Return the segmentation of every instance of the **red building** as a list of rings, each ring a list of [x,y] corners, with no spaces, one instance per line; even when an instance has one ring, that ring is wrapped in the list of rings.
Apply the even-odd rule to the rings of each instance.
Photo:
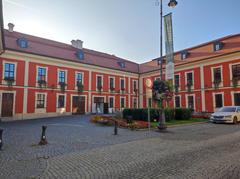
[[[73,40],[71,45],[66,44],[21,33],[10,30],[4,30],[4,35],[5,49],[0,58],[0,115],[2,119],[22,119],[63,115],[90,113],[109,113],[126,108],[147,107],[147,101],[152,101],[152,107],[157,106],[151,99],[152,97],[151,90],[146,88],[145,83],[147,79],[155,80],[159,75],[159,71],[158,58],[143,64],[138,64],[115,56],[87,49],[82,47],[82,41],[78,40]],[[240,34],[226,37],[175,53],[174,57],[175,61],[175,93],[174,98],[170,103],[171,106],[182,107],[190,107],[197,111],[206,111],[211,112],[224,105],[240,105]]]

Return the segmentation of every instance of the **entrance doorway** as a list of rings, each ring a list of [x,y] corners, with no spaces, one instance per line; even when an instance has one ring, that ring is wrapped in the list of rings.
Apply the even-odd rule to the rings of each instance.
[[[73,96],[72,99],[72,114],[85,114],[85,97],[83,96]]]
[[[13,102],[14,98],[13,93],[2,93],[2,103],[1,116],[4,117],[12,117],[13,115]]]

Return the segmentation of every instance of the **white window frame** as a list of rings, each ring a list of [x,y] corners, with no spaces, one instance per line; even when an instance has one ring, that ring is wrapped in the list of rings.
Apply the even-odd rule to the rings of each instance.
[[[75,71],[75,89],[77,89],[77,77],[76,79],[77,75],[78,74],[82,74],[82,83],[84,86],[84,72]]]
[[[193,91],[195,83],[194,82],[194,70],[189,71],[185,72],[185,85],[186,87],[184,88],[187,88],[187,75],[188,73],[192,73],[192,79],[193,77],[192,81],[192,85],[191,88]]]
[[[97,74],[96,77],[96,91],[99,91],[97,87],[98,82],[97,79],[99,77],[101,77],[101,83],[102,87],[101,91],[103,91],[103,79],[104,81],[103,75],[101,75]]]
[[[138,90],[138,80],[134,80],[136,79],[132,80],[132,90],[134,94],[134,82],[136,82],[136,90]]]
[[[121,80],[124,80],[124,91],[127,91],[126,86],[126,82],[125,78],[120,78],[119,84],[120,82],[119,86],[121,91],[122,89],[121,84]]]
[[[187,94],[185,95],[186,107],[189,108],[188,99],[189,96],[193,96],[193,98],[194,108],[193,108],[195,112],[196,110],[196,105],[195,94]]]
[[[36,87],[39,87],[38,80],[38,69],[39,67],[42,68],[46,69],[46,83],[48,80],[48,67],[37,65],[36,66]]]
[[[127,107],[126,104],[126,96],[120,96],[120,109],[122,110],[126,108]],[[124,99],[124,107],[122,107],[121,103],[121,99]]]
[[[16,80],[17,66],[17,62],[14,62],[3,60],[2,65],[3,63],[3,68],[2,75],[3,79],[2,80],[2,84],[7,85],[7,83],[4,79],[5,77],[5,73],[4,75],[5,71],[5,64],[14,64],[14,82],[11,84],[16,85],[16,82],[17,78]]]
[[[179,73],[175,73],[174,75],[173,86],[175,86],[175,76],[178,75],[179,77],[179,85],[178,90],[181,89],[181,74]],[[175,92],[175,87],[174,90]]]
[[[35,95],[35,113],[46,113],[47,103],[47,93],[45,92],[36,92]],[[45,95],[44,103],[45,101],[44,105],[44,108],[37,108],[37,96],[38,94],[42,94]]]
[[[112,77],[113,81],[113,87],[115,88],[115,77],[113,76],[109,76],[108,81],[109,92],[110,90],[111,92],[110,85],[110,80]],[[115,90],[116,90],[117,89],[115,89]]]
[[[58,87],[60,87],[59,82],[59,72],[61,71],[65,71],[65,82],[67,85],[68,81],[68,70],[62,69],[58,69],[57,74],[57,83]]]
[[[110,107],[110,98],[113,98],[113,107],[111,108],[115,108],[115,96],[108,96],[109,109]]]
[[[231,96],[232,104],[231,102],[232,106],[236,105],[234,103],[234,94],[239,93],[240,93],[240,91],[231,91]]]
[[[174,95],[174,106],[176,109],[176,102],[175,97],[179,97],[180,109],[182,107],[181,102],[182,102],[181,95]],[[187,105],[186,104],[186,106],[187,106]]]
[[[61,109],[59,106],[58,108],[58,104],[59,96],[64,96],[64,107],[62,107],[62,108],[66,108],[66,93],[57,93],[56,98],[57,96],[56,103],[56,107],[57,109]]]
[[[215,112],[217,109],[220,109],[216,107],[216,99],[215,95],[220,94],[222,95],[222,98],[223,106],[225,106],[224,103],[225,105],[224,96],[224,92],[214,92],[213,94],[212,92],[213,100],[213,108]]]
[[[212,86],[214,89],[214,69],[220,68],[221,72],[221,84],[220,82],[219,87],[223,87],[223,73],[222,69],[223,69],[222,65],[217,66],[211,67],[211,75],[212,79],[211,77],[212,81]]]
[[[236,62],[238,63],[233,63],[229,64],[230,80],[229,78],[230,82],[230,84],[233,85],[232,78],[232,66],[236,65],[240,65],[240,62]],[[240,79],[238,82],[238,85],[240,85]]]

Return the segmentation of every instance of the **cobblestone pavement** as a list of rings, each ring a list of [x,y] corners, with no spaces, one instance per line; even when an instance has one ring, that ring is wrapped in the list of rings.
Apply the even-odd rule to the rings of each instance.
[[[120,129],[118,137],[113,135],[113,127],[99,127],[88,122],[88,117],[71,116],[62,118],[34,120],[0,124],[5,129],[4,136],[5,141],[3,151],[0,152],[0,178],[65,178],[140,178],[228,178],[240,178],[240,154],[239,150],[240,146],[240,125],[204,124],[171,128],[165,133],[141,131],[132,131]],[[40,129],[42,124],[48,124],[47,136],[50,145],[44,146],[36,146],[39,140],[40,134]]]

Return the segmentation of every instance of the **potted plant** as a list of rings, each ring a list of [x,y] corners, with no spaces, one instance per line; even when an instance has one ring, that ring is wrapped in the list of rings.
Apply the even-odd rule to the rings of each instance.
[[[179,91],[179,86],[177,84],[175,87],[175,92],[178,93]]]
[[[110,91],[113,92],[114,92],[115,88],[114,87],[110,87]]]
[[[102,86],[97,86],[97,89],[100,93],[102,89]]]
[[[234,88],[235,88],[239,85],[238,84],[239,79],[237,77],[233,77],[232,82]]]
[[[45,87],[46,87],[46,81],[44,80],[38,80],[38,84],[40,88]]]
[[[82,93],[84,88],[83,84],[81,84],[83,83],[78,81],[77,84],[77,89],[79,93]]]
[[[138,90],[136,89],[134,89],[134,93],[137,94]]]
[[[68,85],[64,82],[59,82],[60,88],[63,93],[65,91],[65,87]]]
[[[9,87],[12,86],[15,80],[14,81],[14,77],[5,77],[4,79]]]
[[[221,82],[221,80],[217,79],[215,80],[214,80],[213,84],[214,82],[214,87],[216,90],[219,86]]]
[[[121,88],[121,92],[124,93],[125,92],[125,88]]]

